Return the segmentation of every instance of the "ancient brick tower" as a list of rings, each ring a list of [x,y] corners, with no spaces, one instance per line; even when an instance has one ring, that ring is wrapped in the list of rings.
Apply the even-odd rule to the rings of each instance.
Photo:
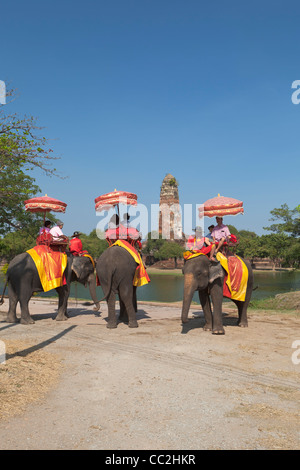
[[[171,174],[167,174],[163,180],[161,187],[160,195],[159,214],[159,233],[164,238],[168,240],[180,240],[182,237],[182,217],[179,202],[178,182]]]

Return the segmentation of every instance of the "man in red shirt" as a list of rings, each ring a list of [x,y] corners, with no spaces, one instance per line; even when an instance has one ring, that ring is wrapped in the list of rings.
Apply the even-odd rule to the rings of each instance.
[[[72,236],[71,240],[70,241],[69,248],[70,252],[74,255],[79,255],[83,250],[82,242],[79,237],[82,234],[77,231],[75,231]]]

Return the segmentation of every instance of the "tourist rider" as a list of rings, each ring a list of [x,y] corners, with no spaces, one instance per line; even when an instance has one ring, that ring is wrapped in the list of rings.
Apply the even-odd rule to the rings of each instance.
[[[210,225],[208,228],[209,232],[206,236],[206,237],[212,244],[213,240],[213,239],[211,235],[213,228],[214,230],[214,225]]]
[[[213,246],[210,253],[210,259],[212,259],[214,255],[218,253],[224,244],[229,238],[231,234],[227,226],[223,224],[223,218],[221,217],[216,217],[216,220],[217,224],[214,228],[211,233],[211,235],[213,239]]]
[[[80,238],[81,233],[77,231],[75,231],[72,236],[70,241],[69,248],[70,252],[74,255],[78,255],[83,252],[83,247],[82,242]]]
[[[63,225],[64,225],[62,221],[58,220],[56,225],[50,229],[50,233],[53,237],[53,240],[56,241],[60,241],[65,240],[66,237],[64,235],[62,231]]]
[[[44,226],[41,227],[39,231],[39,235],[41,235],[43,233],[49,233],[50,231],[51,221],[47,220],[46,222],[45,220]]]

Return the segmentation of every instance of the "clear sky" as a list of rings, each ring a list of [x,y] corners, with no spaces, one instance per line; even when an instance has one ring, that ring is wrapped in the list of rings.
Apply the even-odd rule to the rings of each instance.
[[[236,198],[244,202],[245,215],[225,218],[224,222],[262,234],[264,226],[270,225],[270,211],[286,202],[291,209],[299,205],[299,156],[300,106],[292,103],[292,82],[300,79],[299,41],[300,37],[300,2],[274,0],[243,2],[235,0],[209,2],[200,0],[78,0],[27,1],[4,2],[0,9],[1,21],[0,79],[18,89],[19,98],[10,105],[7,111],[36,116],[57,157],[62,157],[54,165],[67,179],[48,178],[39,173],[34,174],[42,192],[68,203],[67,212],[60,217],[65,222],[64,233],[71,235],[75,229],[89,234],[98,224],[94,201],[97,196],[117,189],[137,193],[139,202],[148,206],[158,203],[161,183],[167,173],[171,173],[179,182],[180,204],[198,204],[219,194]]]

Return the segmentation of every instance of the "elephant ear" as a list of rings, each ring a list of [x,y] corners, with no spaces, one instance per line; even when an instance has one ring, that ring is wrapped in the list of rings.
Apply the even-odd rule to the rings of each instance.
[[[73,258],[72,269],[76,276],[78,281],[83,284],[87,282],[89,275],[94,272],[94,268],[89,258],[82,256],[76,256]]]
[[[78,268],[79,267],[74,266],[74,263],[72,267],[72,268],[78,279],[80,276],[80,272]]]
[[[77,277],[78,278],[80,278],[82,267],[79,263],[80,258],[78,257],[74,257],[73,260],[72,266],[72,270],[73,270]]]
[[[223,275],[223,270],[221,265],[219,261],[210,260],[209,265],[209,281],[210,285],[212,283],[219,278],[222,279]]]

